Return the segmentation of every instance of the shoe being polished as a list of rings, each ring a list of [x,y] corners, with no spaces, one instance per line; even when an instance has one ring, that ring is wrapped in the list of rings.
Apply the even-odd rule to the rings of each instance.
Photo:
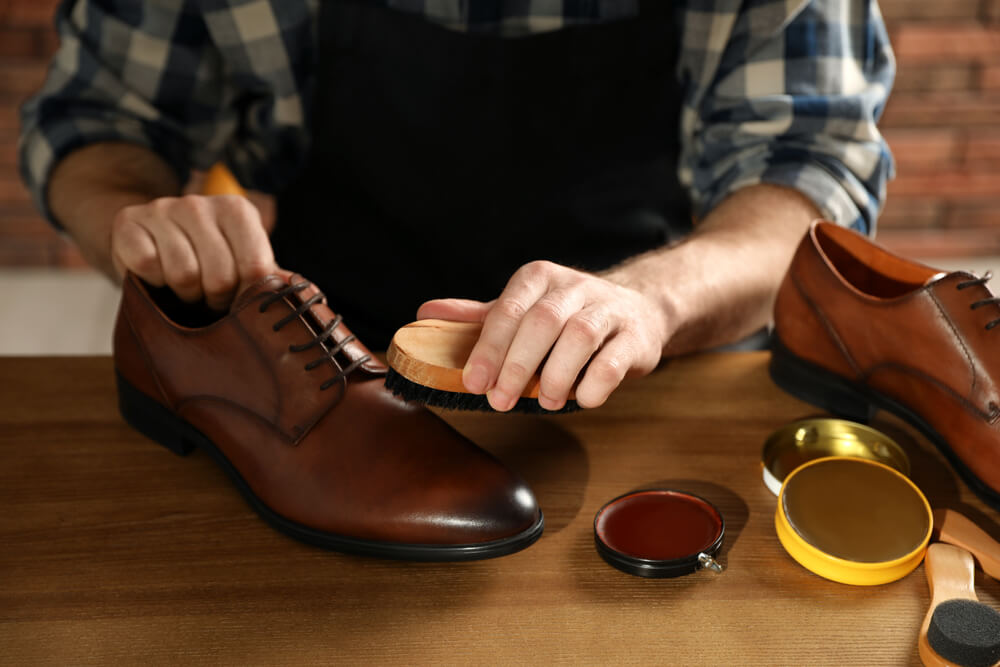
[[[770,373],[776,384],[797,397],[855,421],[868,421],[875,407],[889,410],[922,431],[942,452],[971,489],[995,508],[1000,509],[1000,314],[1000,301],[985,287],[990,274],[980,277],[964,272],[948,273],[895,256],[858,233],[827,222],[815,222],[799,246],[777,296]]]
[[[297,275],[268,276],[240,293],[225,317],[179,301],[167,288],[149,288],[133,275],[126,276],[113,344],[121,413],[134,428],[180,455],[197,448],[209,454],[229,475],[253,508],[273,527],[304,542],[345,552],[412,560],[467,560],[500,556],[525,548],[540,536],[544,524],[534,496],[520,478],[425,408],[403,403],[383,387],[386,369],[328,308],[319,289]]]

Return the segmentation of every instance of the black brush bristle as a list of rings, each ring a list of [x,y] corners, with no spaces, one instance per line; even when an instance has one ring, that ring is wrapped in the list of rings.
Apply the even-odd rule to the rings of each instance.
[[[444,391],[420,385],[409,380],[390,368],[385,379],[385,387],[395,395],[409,402],[415,402],[450,410],[495,412],[484,395]],[[568,401],[561,409],[553,411],[542,408],[536,399],[521,397],[510,412],[533,414],[560,414],[578,411],[581,407],[574,401]]]
[[[934,610],[927,632],[928,643],[941,658],[964,667],[990,667],[1000,661],[1000,613],[987,605],[973,600],[955,599],[940,603]]]

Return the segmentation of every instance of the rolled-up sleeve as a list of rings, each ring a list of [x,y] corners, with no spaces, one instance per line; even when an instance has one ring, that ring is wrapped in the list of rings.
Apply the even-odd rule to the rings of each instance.
[[[860,0],[786,2],[782,0],[719,1],[689,0],[683,21],[683,37],[679,70],[686,91],[682,111],[682,157],[679,174],[691,197],[697,217],[703,217],[732,192],[752,184],[771,183],[793,187],[810,198],[827,218],[872,235],[894,165],[890,152],[876,125],[896,74],[894,60],[877,2]]]
[[[79,0],[63,2],[55,18],[61,42],[41,91],[25,103],[21,111],[20,166],[22,175],[43,215],[56,224],[47,205],[46,188],[53,167],[73,150],[95,142],[113,141],[133,143],[150,148],[172,166],[183,183],[190,168],[208,166],[219,154],[236,121],[220,117],[230,105],[230,92],[223,83],[219,58],[212,48],[199,12],[188,10],[184,1],[147,3],[136,0]]]

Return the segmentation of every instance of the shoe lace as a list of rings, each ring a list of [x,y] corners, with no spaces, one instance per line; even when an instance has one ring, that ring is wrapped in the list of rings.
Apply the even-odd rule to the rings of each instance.
[[[311,341],[301,344],[293,344],[288,347],[290,352],[302,352],[315,347],[322,347],[323,342],[328,344],[321,357],[307,363],[304,367],[306,371],[311,371],[327,360],[333,361],[335,366],[339,367],[335,357],[347,344],[356,339],[356,335],[350,334],[338,343],[333,344],[332,337],[333,332],[343,321],[342,316],[338,315],[326,323],[321,331],[315,335]],[[276,332],[290,322],[300,317],[312,306],[325,298],[322,292],[318,292],[304,301],[290,313],[275,323],[272,328]],[[258,310],[263,314],[270,305],[294,293],[298,293],[309,287],[311,283],[305,281],[289,285],[264,298]],[[337,383],[346,379],[349,374],[363,364],[371,359],[371,355],[364,355],[343,368],[334,376],[320,385],[320,390],[325,390]]]
[[[985,285],[992,277],[992,271],[986,271],[982,277],[958,283],[957,289],[961,290],[974,285]],[[991,304],[996,304],[1000,305],[1000,297],[991,297],[973,302],[969,307],[973,310]],[[986,324],[985,328],[989,330],[1000,324],[1000,317]]]

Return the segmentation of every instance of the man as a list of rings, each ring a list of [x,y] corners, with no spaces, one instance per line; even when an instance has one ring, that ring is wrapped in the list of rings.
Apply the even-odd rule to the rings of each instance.
[[[583,408],[600,405],[626,376],[650,372],[662,357],[729,343],[767,324],[777,286],[809,221],[822,216],[872,234],[892,161],[875,125],[891,85],[895,66],[875,2],[688,0],[679,4],[631,1],[573,2],[267,2],[263,0],[147,3],[80,0],[64,4],[57,19],[63,41],[43,91],[24,107],[22,171],[42,211],[76,240],[87,259],[117,281],[129,270],[153,285],[167,285],[183,299],[224,309],[240,288],[281,265],[315,279],[361,340],[382,348],[395,328],[416,316],[484,321],[483,332],[464,370],[465,386],[501,411],[510,409],[533,372],[541,372],[540,406],[558,410],[582,371],[575,398]],[[223,157],[244,185],[278,195],[276,225],[242,199],[179,195],[190,168],[205,168]]]

